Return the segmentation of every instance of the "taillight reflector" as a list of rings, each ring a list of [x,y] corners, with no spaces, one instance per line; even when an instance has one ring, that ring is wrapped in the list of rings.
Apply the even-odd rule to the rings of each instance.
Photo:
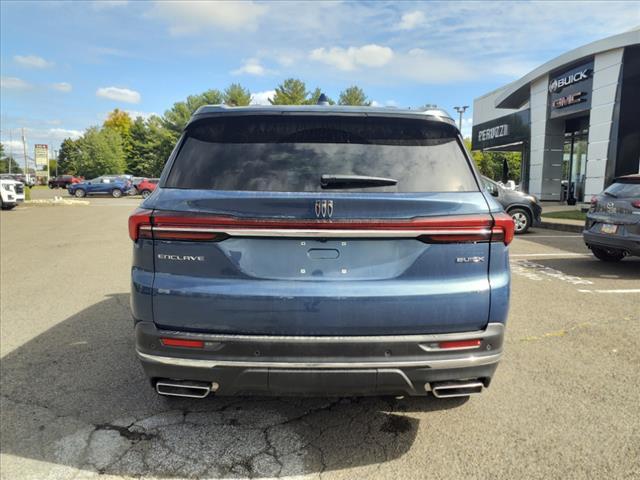
[[[633,207],[638,208],[640,208],[640,200],[633,200],[631,203]]]
[[[452,349],[471,348],[475,348],[479,347],[481,343],[481,339],[474,339],[470,340],[449,341],[439,342],[438,346],[442,349]]]
[[[503,212],[503,213],[494,214],[494,227],[493,225],[491,240],[494,241],[502,241],[505,245],[509,245],[513,241],[515,230],[515,226],[513,218],[508,214]]]
[[[204,341],[198,340],[179,339],[173,338],[161,338],[160,341],[164,346],[180,347],[193,348],[204,348]]]
[[[137,241],[140,236],[140,227],[143,226],[151,227],[151,218],[152,210],[137,208],[129,218],[128,223],[129,236],[134,242]]]

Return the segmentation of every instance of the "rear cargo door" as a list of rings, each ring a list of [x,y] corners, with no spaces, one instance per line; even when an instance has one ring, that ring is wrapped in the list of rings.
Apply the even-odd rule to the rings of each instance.
[[[155,263],[153,298],[154,321],[162,328],[223,333],[286,335],[371,335],[449,332],[483,329],[488,320],[490,292],[488,279],[489,239],[493,223],[486,202],[451,126],[423,120],[328,117],[261,117],[211,119],[196,125],[189,130],[177,157],[153,199],[149,225],[140,230],[153,242]]]

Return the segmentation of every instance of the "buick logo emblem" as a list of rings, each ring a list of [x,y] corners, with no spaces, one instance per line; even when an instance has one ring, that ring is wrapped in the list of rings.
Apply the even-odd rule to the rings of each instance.
[[[317,218],[332,218],[334,208],[332,200],[316,200],[315,205],[315,213]]]
[[[549,85],[549,92],[552,93],[556,92],[558,89],[558,82],[557,80],[553,80]]]

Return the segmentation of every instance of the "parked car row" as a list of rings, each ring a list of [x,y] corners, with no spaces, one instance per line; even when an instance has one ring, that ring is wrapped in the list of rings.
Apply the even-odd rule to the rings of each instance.
[[[7,180],[11,180],[19,182],[28,187],[33,187],[36,183],[36,177],[32,175],[28,174],[27,175],[23,174],[7,173],[3,173],[5,174],[0,174],[0,179]]]
[[[134,195],[139,194],[146,198],[154,191],[159,179],[154,179],[140,178],[138,182],[134,183],[137,179],[130,175],[106,175],[89,180],[71,181],[66,185],[68,193],[73,196],[80,198],[90,195],[110,195],[115,198],[119,198],[125,195]]]

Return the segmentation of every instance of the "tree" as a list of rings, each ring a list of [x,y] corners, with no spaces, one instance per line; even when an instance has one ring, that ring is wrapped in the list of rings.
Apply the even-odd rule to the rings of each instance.
[[[120,110],[117,108],[108,114],[106,119],[103,124],[103,128],[111,128],[119,132],[124,141],[129,136],[131,127],[133,122],[130,116],[127,112]]]
[[[273,105],[302,105],[308,102],[308,96],[309,92],[307,92],[305,83],[299,79],[289,78],[275,88],[276,94],[268,101]]]
[[[225,105],[234,106],[246,106],[250,104],[251,100],[251,94],[249,90],[244,88],[238,83],[232,83],[224,92],[223,97]]]
[[[364,106],[370,106],[372,102],[368,100],[363,90],[359,87],[354,85],[349,87],[341,92],[339,98],[338,103],[341,105]]]
[[[18,164],[12,156],[5,156],[4,149],[4,145],[0,143],[0,173],[22,173],[22,170]]]
[[[70,138],[66,138],[61,144],[58,154],[58,161],[59,173],[66,174],[78,174],[80,166],[79,160],[80,150],[80,144],[78,140],[73,140]]]
[[[188,96],[185,102],[175,102],[173,107],[165,112],[162,120],[163,126],[171,131],[176,141],[184,129],[192,115],[198,108],[205,105],[222,104],[224,100],[223,94],[218,90],[211,89],[201,94]]]
[[[478,168],[481,174],[497,181],[506,180],[514,180],[516,184],[520,182],[521,178],[521,153],[517,152],[501,152],[471,151],[471,140],[467,138],[464,141],[467,148],[471,153],[472,157]],[[504,166],[505,161],[508,168],[508,178],[503,180]]]
[[[122,138],[118,132],[109,128],[98,129],[97,127],[92,127],[87,129],[84,135],[78,140],[79,146],[77,153],[76,162],[77,174],[90,178],[107,174],[112,174],[123,173],[126,167],[125,158],[122,142]]]

